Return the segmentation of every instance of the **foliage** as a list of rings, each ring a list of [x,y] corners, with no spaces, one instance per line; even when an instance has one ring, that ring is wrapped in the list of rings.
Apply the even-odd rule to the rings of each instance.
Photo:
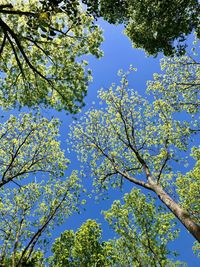
[[[174,229],[175,225],[174,216],[160,206],[156,208],[155,199],[148,195],[148,198],[137,189],[133,189],[130,193],[125,194],[124,199],[124,204],[117,200],[112,205],[111,209],[105,212],[104,211],[105,218],[119,236],[119,239],[114,240],[114,247],[112,248],[111,255],[115,264],[110,266],[180,266],[180,262],[174,262],[170,260],[172,252],[168,250],[167,246],[169,242],[174,240],[177,236],[177,230]]]
[[[21,260],[21,264],[19,264],[19,266],[28,267],[43,267],[44,265],[44,259],[43,254],[39,249],[38,251],[34,251],[31,255],[31,258],[22,257],[24,258]],[[7,257],[1,260],[0,265],[2,267],[7,267],[14,266],[11,264],[15,264],[19,259],[20,255],[19,253],[16,253],[15,261],[14,262],[11,258]]]
[[[17,118],[11,115],[7,121],[1,124],[0,134],[1,138],[0,153],[1,170],[0,195],[0,261],[1,266],[37,266],[41,266],[42,259],[42,252],[48,244],[48,239],[56,225],[62,224],[66,218],[79,208],[80,201],[79,200],[81,186],[76,171],[72,172],[70,177],[65,178],[64,173],[69,162],[65,157],[58,140],[58,130],[59,122],[55,119],[49,120],[36,114],[36,116],[29,114],[22,114]],[[41,251],[37,250],[39,246]]]
[[[103,246],[100,242],[101,234],[100,224],[99,226],[94,220],[87,220],[75,233],[73,230],[69,230],[62,233],[60,238],[57,238],[55,242],[52,247],[53,256],[50,259],[50,266],[58,267],[65,266],[78,266],[82,267],[103,266],[107,266],[105,257],[103,251]]]
[[[175,0],[177,1],[171,0],[166,2],[164,1],[151,1],[147,0],[142,2],[138,1],[130,1],[128,13],[129,19],[125,32],[131,40],[135,47],[140,47],[145,49],[149,54],[156,55],[160,52],[162,52],[167,56],[174,54],[176,52],[181,55],[185,53],[186,43],[185,44],[186,36],[188,35],[194,30],[198,31],[199,21],[199,4],[197,0]]]
[[[47,182],[40,182],[38,183],[34,182],[19,188],[8,188],[1,191],[1,204],[0,208],[1,220],[0,225],[1,233],[0,231],[1,239],[1,261],[3,262],[5,257],[10,257],[15,264],[12,266],[21,266],[23,260],[28,261],[35,249],[39,245],[40,249],[44,249],[48,244],[48,238],[51,234],[52,229],[57,225],[62,224],[67,217],[77,210],[78,206],[80,185],[76,174],[74,171],[69,178],[63,179],[63,181],[51,179]]]
[[[109,0],[107,1],[103,0],[97,1],[99,0],[82,0],[83,3],[86,4],[88,13],[93,15],[96,17],[101,17],[101,16],[107,21],[110,23],[120,23],[127,22],[128,18],[128,14],[127,13],[130,2],[131,1],[117,0]]]
[[[179,262],[174,262],[169,259],[171,253],[167,248],[168,242],[173,240],[177,235],[177,231],[173,229],[175,225],[172,214],[167,213],[160,207],[156,209],[154,201],[150,196],[146,199],[145,195],[141,194],[139,190],[134,189],[131,193],[124,196],[124,205],[117,201],[114,202],[110,210],[104,212],[106,218],[115,231],[119,238],[107,241],[101,242],[101,230],[100,225],[93,220],[86,221],[76,232],[69,230],[62,233],[60,238],[57,238],[52,247],[53,256],[50,259],[50,266],[60,267],[61,266],[111,266],[142,266],[146,265],[151,266],[178,266]]]
[[[91,78],[90,70],[86,70],[87,62],[80,58],[86,54],[90,54],[100,57],[101,53],[99,46],[102,40],[100,28],[94,25],[92,16],[91,18],[81,10],[81,6],[78,1],[71,1],[69,6],[63,7],[54,6],[54,2],[61,3],[57,1],[22,0],[15,2],[7,0],[2,0],[0,6],[0,40],[1,46],[0,50],[1,60],[0,67],[1,71],[0,94],[0,106],[6,108],[10,107],[35,106],[42,104],[48,107],[53,107],[59,110],[64,109],[72,113],[76,113],[83,105],[83,99],[87,92],[87,86]]]
[[[193,250],[194,254],[198,255],[196,256],[200,258],[200,243],[197,241],[196,241],[193,247]]]
[[[200,224],[200,213],[199,215],[200,208],[200,204],[198,200],[200,193],[200,147],[196,148],[193,148],[193,151],[192,156],[196,159],[196,163],[193,169],[185,174],[186,175],[180,174],[179,176],[177,180],[176,179],[177,190],[180,200],[182,206],[189,212],[191,217],[196,220],[196,222]]]
[[[174,112],[186,112],[188,121],[190,125],[188,129],[191,135],[199,133],[200,126],[199,123],[199,111],[200,107],[199,92],[199,83],[200,71],[198,57],[184,56],[180,58],[175,57],[173,58],[165,58],[161,60],[161,68],[164,74],[154,74],[154,80],[148,82],[148,92],[153,93],[155,100],[164,99]],[[191,217],[199,224],[199,212],[200,208],[197,200],[199,195],[200,182],[199,179],[199,147],[195,145],[190,156],[194,157],[196,161],[195,167],[185,174],[179,173],[176,181],[177,191],[181,205],[189,212]]]
[[[155,192],[161,200],[176,216],[195,237],[198,240],[200,240],[200,231],[199,226],[187,210],[187,207],[181,208],[181,203],[176,203],[177,196],[175,192],[181,192],[180,184],[174,182],[179,175],[179,170],[184,176],[183,167],[194,137],[199,133],[199,121],[194,119],[199,117],[198,108],[199,104],[197,88],[195,85],[188,86],[187,90],[179,90],[178,80],[183,81],[191,82],[191,77],[195,78],[198,73],[198,63],[188,67],[184,67],[185,56],[176,63],[176,68],[173,64],[166,66],[166,73],[155,76],[155,80],[151,83],[147,91],[154,92],[154,99],[151,104],[147,99],[140,96],[132,89],[128,89],[128,85],[127,74],[121,73],[122,77],[120,85],[116,86],[113,84],[110,89],[106,91],[100,90],[99,96],[102,101],[102,108],[98,110],[92,109],[78,122],[73,123],[71,134],[72,144],[83,162],[89,162],[94,180],[94,184],[99,188],[109,189],[110,184],[112,187],[121,186],[126,179],[134,184]],[[195,200],[192,204],[195,214],[198,198],[193,198],[191,189],[186,198]],[[198,180],[193,180],[193,186],[198,188]],[[185,119],[180,119],[180,111],[183,114]],[[191,103],[186,103],[192,95]],[[158,98],[156,92],[163,96]],[[193,105],[196,109],[190,109]],[[175,107],[177,102],[179,108]],[[175,93],[177,97],[172,97]],[[191,230],[189,225],[193,225]],[[196,215],[199,216],[199,210]],[[183,196],[179,197],[183,200]],[[172,91],[169,90],[173,87]]]
[[[60,148],[60,142],[57,140],[58,136],[58,120],[54,119],[50,120],[37,116],[36,117],[30,114],[23,114],[18,118],[14,117],[13,115],[5,122],[0,125],[0,135],[1,139],[0,150],[0,168],[1,176],[0,187],[1,187],[10,182],[16,182],[31,175],[36,174],[40,175],[40,177],[48,176],[53,177],[60,177],[64,175],[64,171],[69,161],[65,158],[64,153]]]
[[[81,156],[81,160],[85,161],[90,160],[91,169],[96,178],[96,183],[106,187],[110,179],[112,185],[120,185],[121,181],[120,177],[124,174],[129,174],[133,177],[138,174],[140,178],[142,174],[146,174],[143,168],[143,162],[139,158],[139,154],[149,167],[154,178],[159,183],[163,183],[172,177],[170,162],[174,160],[178,160],[179,151],[187,149],[187,145],[191,134],[189,125],[173,118],[172,109],[169,104],[160,99],[151,104],[145,99],[140,96],[135,91],[127,89],[128,83],[126,76],[122,77],[121,85],[115,88],[115,84],[107,91],[100,91],[99,96],[107,106],[99,110],[92,109],[83,117],[81,122],[75,123],[72,127],[72,132],[71,137],[73,141],[74,147]]]
[[[133,43],[133,47],[143,48],[149,54],[156,55],[160,52],[164,52],[165,55],[171,55],[175,53],[181,54],[185,53],[186,43],[186,36],[190,34],[193,30],[197,31],[199,36],[199,4],[198,0],[183,0],[157,1],[147,0],[143,1],[127,0],[103,0],[99,1],[95,0],[86,0],[82,2],[87,4],[89,8],[89,12],[99,17],[102,17],[110,23],[125,23],[125,32]]]
[[[198,53],[197,56],[187,56],[168,58],[163,58],[161,61],[161,69],[164,73],[159,74],[155,72],[153,81],[148,81],[148,87],[147,91],[153,94],[155,99],[163,99],[170,105],[173,110],[177,112],[181,112],[184,110],[189,114],[194,114],[199,112],[200,105],[199,92],[200,64],[198,60]],[[199,51],[195,46],[197,54]],[[198,124],[195,126],[198,127]]]

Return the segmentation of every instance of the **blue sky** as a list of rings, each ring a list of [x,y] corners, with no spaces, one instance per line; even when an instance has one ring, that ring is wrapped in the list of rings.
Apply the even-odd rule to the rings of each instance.
[[[112,26],[105,22],[100,21],[100,24],[104,31],[104,37],[105,39],[102,45],[102,49],[104,52],[104,56],[99,60],[92,57],[86,57],[89,61],[89,66],[92,70],[93,76],[93,83],[89,85],[88,95],[85,99],[86,105],[80,114],[77,115],[78,118],[95,103],[98,107],[97,91],[101,88],[108,88],[113,82],[117,82],[119,79],[116,72],[120,69],[127,71],[131,63],[138,71],[130,76],[130,86],[135,89],[141,94],[144,94],[146,87],[146,82],[152,78],[154,72],[160,72],[159,61],[162,55],[161,55],[156,58],[152,57],[147,57],[142,50],[133,48],[130,41],[126,36],[122,34],[123,26]],[[115,190],[109,192],[110,199],[107,201],[102,201],[99,203],[95,203],[94,199],[88,200],[86,207],[86,211],[79,215],[75,215],[69,218],[63,226],[55,233],[54,237],[58,237],[60,233],[66,229],[72,229],[76,230],[86,220],[90,218],[95,219],[102,224],[103,232],[103,239],[106,240],[113,237],[113,233],[111,229],[109,229],[101,214],[101,210],[109,209],[113,200],[122,198],[123,194],[131,189],[132,185],[127,182],[124,187],[124,191],[122,192]],[[194,240],[188,232],[180,224],[181,230],[180,236],[171,246],[172,248],[177,250],[180,254],[179,260],[186,261],[189,267],[198,267],[198,259],[193,255],[192,246]],[[59,113],[51,111],[47,111],[42,115],[53,115],[60,118],[62,121],[62,126],[60,127],[61,133],[62,148],[66,150],[67,149],[65,141],[69,130],[69,125],[72,121],[72,116],[66,116],[64,112]],[[72,163],[70,169],[80,169],[80,163],[78,162],[75,154],[67,155],[70,159]],[[90,179],[84,181],[86,186],[91,183]]]

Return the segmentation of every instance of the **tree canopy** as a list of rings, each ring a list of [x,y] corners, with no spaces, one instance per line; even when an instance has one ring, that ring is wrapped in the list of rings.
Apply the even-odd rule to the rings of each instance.
[[[150,102],[146,98],[142,97],[133,89],[128,87],[127,73],[119,72],[122,77],[120,85],[113,84],[109,90],[100,90],[99,97],[102,101],[102,109],[92,109],[86,113],[79,122],[75,123],[71,131],[72,144],[79,155],[81,161],[90,163],[91,174],[94,178],[94,185],[100,188],[108,189],[110,185],[113,187],[119,187],[127,180],[136,185],[155,192],[158,197],[171,211],[199,242],[200,241],[199,212],[199,203],[193,194],[193,190],[187,192],[187,197],[183,195],[184,190],[190,182],[186,177],[190,177],[192,173],[197,173],[192,179],[191,188],[199,188],[199,178],[194,178],[198,176],[198,161],[193,170],[185,175],[183,171],[183,166],[186,162],[185,156],[190,154],[189,150],[193,143],[193,138],[199,134],[199,96],[198,84],[193,83],[191,76],[196,81],[196,77],[199,73],[199,64],[194,63],[190,58],[182,57],[184,58],[176,58],[171,61],[166,59],[163,64],[166,68],[166,72],[155,76],[153,81],[149,83],[148,92],[153,92],[154,97],[154,101]],[[198,160],[199,148],[194,142],[193,153]],[[179,118],[179,112],[187,115],[184,120]],[[184,204],[188,201],[191,204],[190,207]],[[183,84],[183,90],[178,89],[181,84]],[[157,98],[157,94],[162,94],[162,97]],[[186,178],[188,183],[184,184]],[[188,90],[184,90],[185,85]],[[181,193],[180,197],[177,193]]]
[[[78,176],[77,172],[73,171],[68,177],[65,177],[65,171],[69,163],[60,147],[60,142],[57,140],[58,136],[58,120],[53,119],[49,121],[45,117],[34,116],[30,114],[24,114],[18,118],[11,116],[5,123],[1,124],[0,134],[1,138],[0,153],[0,166],[1,170],[0,193],[0,262],[1,266],[24,266],[29,263],[30,259],[34,258],[44,252],[48,243],[48,239],[52,232],[55,226],[62,224],[64,220],[74,212],[78,210],[81,203],[80,198],[81,185]],[[39,244],[41,253],[36,250]]]
[[[65,2],[66,6],[62,7],[54,6],[54,1],[22,0],[12,3],[8,0],[4,0],[0,5],[0,54],[1,58],[0,67],[1,72],[0,93],[0,106],[6,108],[10,107],[35,106],[42,104],[47,107],[53,107],[59,110],[64,109],[72,113],[76,113],[84,104],[83,99],[87,92],[87,88],[88,84],[91,79],[91,73],[87,67],[87,62],[81,58],[83,55],[90,54],[100,57],[101,53],[99,46],[102,41],[101,30],[93,22],[93,18],[88,16],[81,8],[79,1]],[[55,1],[56,4],[62,1]]]
[[[87,4],[89,8],[89,12],[98,17],[102,17],[110,23],[118,24],[122,22],[125,26],[125,32],[132,42],[134,47],[143,48],[149,55],[156,55],[160,52],[162,52],[166,55],[172,55],[175,53],[181,54],[185,53],[186,41],[187,36],[193,31],[197,31],[199,37],[199,12],[200,12],[198,0],[172,0],[168,1],[150,0],[141,1],[129,0],[86,0],[82,2]]]
[[[36,116],[36,117],[30,114],[22,114],[21,117],[17,118],[12,115],[10,117],[6,122],[0,125],[0,134],[1,138],[0,151],[0,166],[1,176],[0,187],[1,187],[10,182],[16,183],[24,178],[29,177],[32,175],[39,175],[41,178],[45,176],[56,177],[61,177],[63,176],[69,162],[65,157],[63,152],[60,147],[60,143],[58,140],[58,120],[55,119],[49,120],[43,117]]]
[[[8,188],[1,191],[1,198],[0,213],[1,217],[0,228],[1,229],[0,234],[1,239],[0,260],[1,266],[22,266],[30,261],[36,255],[38,244],[40,249],[40,250],[44,252],[48,244],[48,240],[55,226],[62,224],[65,219],[78,209],[78,193],[80,189],[80,184],[75,172],[69,177],[68,177],[62,181],[54,179],[52,179],[47,182],[33,182],[20,188]]]
[[[179,266],[180,262],[173,261],[173,252],[168,250],[167,243],[173,240],[177,237],[177,231],[175,228],[174,216],[164,210],[160,207],[156,208],[154,199],[148,195],[147,199],[138,189],[133,189],[130,194],[124,195],[124,205],[119,201],[114,202],[110,210],[104,212],[105,218],[113,228],[118,237],[107,241],[101,241],[101,235],[102,231],[99,224],[93,220],[88,220],[75,232],[71,230],[64,231],[56,240],[52,247],[53,256],[50,257],[50,266],[58,267],[65,266],[82,266],[86,267],[101,266],[109,267],[114,266],[122,267],[141,266]]]

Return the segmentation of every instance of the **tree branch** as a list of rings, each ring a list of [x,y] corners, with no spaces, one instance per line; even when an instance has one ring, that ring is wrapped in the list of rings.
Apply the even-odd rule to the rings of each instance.
[[[6,32],[10,33],[10,34],[15,41],[16,44],[23,57],[25,60],[25,61],[32,71],[39,75],[41,78],[45,80],[52,86],[52,82],[48,80],[48,78],[46,77],[33,66],[29,60],[18,38],[18,37],[12,29],[0,18],[0,24],[2,27],[5,33]]]
[[[33,250],[33,249],[39,238],[45,230],[47,227],[49,223],[53,218],[59,209],[62,204],[65,200],[69,191],[69,188],[65,193],[59,204],[56,207],[51,214],[50,213],[46,221],[37,231],[33,236],[24,249],[19,260],[16,265],[16,267],[19,267],[23,259],[23,258],[26,254],[30,247],[31,247],[31,249],[28,256],[29,258],[31,254]]]
[[[0,50],[0,57],[3,52],[4,47],[6,42],[6,36],[4,32],[4,36],[2,44]]]
[[[17,10],[9,10],[1,9],[1,5],[0,8],[0,14],[9,14],[18,15],[23,16],[21,15],[28,16],[35,16],[38,14],[34,13],[25,11]],[[9,7],[8,4],[7,7]],[[9,6],[12,7],[14,6]],[[4,7],[5,9],[5,6]]]

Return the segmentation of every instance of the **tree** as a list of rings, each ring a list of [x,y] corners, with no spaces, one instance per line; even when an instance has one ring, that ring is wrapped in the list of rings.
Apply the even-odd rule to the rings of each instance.
[[[50,266],[60,267],[63,266],[78,266],[82,267],[91,266],[107,266],[106,259],[103,252],[104,248],[102,244],[100,243],[101,233],[100,225],[95,222],[97,221],[92,220],[88,220],[75,232],[72,230],[68,230],[62,233],[60,237],[56,239],[52,247],[53,256],[49,258]]]
[[[57,140],[58,136],[58,120],[55,119],[49,120],[45,118],[34,116],[30,114],[23,114],[18,118],[11,115],[8,120],[0,125],[0,135],[1,139],[0,148],[0,169],[1,175],[0,188],[11,182],[17,184],[21,180],[25,178],[32,177],[37,174],[40,175],[41,179],[44,177],[62,177],[69,161],[65,157],[63,152],[60,147],[60,142]]]
[[[185,44],[186,38],[191,32],[196,30],[199,38],[199,4],[198,0],[187,0],[153,1],[147,0],[143,1],[123,0],[103,0],[99,1],[95,0],[87,0],[82,1],[88,5],[89,13],[91,13],[98,17],[102,17],[107,21],[114,24],[123,23],[125,24],[125,32],[132,42],[134,47],[142,48],[149,54],[156,55],[160,52],[164,52],[165,55],[171,55],[177,52],[177,53],[181,54],[185,53],[186,43]]]
[[[185,64],[186,57],[177,59],[171,64],[167,65],[166,73],[159,75],[155,75],[155,80],[150,83],[149,92],[154,91],[154,101],[151,103],[146,99],[140,96],[132,89],[127,89],[128,85],[127,74],[122,75],[121,85],[117,86],[113,85],[109,90],[105,91],[101,90],[98,95],[104,103],[102,109],[98,110],[92,109],[78,122],[72,126],[71,136],[73,148],[79,153],[81,161],[90,163],[91,173],[94,177],[94,184],[102,189],[108,189],[110,184],[112,187],[121,186],[126,179],[133,184],[154,192],[160,200],[164,203],[194,237],[200,242],[199,209],[198,199],[194,199],[192,190],[187,191],[187,196],[182,196],[184,188],[184,179],[180,178],[181,176],[185,177],[183,169],[185,158],[189,153],[190,147],[194,144],[193,150],[198,154],[199,150],[192,141],[193,137],[199,134],[199,121],[194,119],[199,117],[199,100],[194,97],[198,95],[197,90],[198,86],[196,76],[199,75],[199,64],[194,64],[192,60],[188,57],[186,67]],[[197,188],[199,181],[193,177],[193,187]],[[197,163],[193,171],[191,166],[192,173],[198,173],[199,164]],[[189,207],[184,204],[184,198],[193,205]],[[188,85],[191,81],[192,76],[197,84]],[[157,93],[161,93],[163,97],[157,98]],[[178,108],[173,107],[176,102],[178,102]],[[180,111],[184,115],[184,119],[180,117]],[[178,91],[183,83],[183,90]],[[177,97],[172,98],[176,91]],[[188,68],[194,72],[187,72]],[[192,102],[187,102],[189,97]],[[187,86],[187,90],[184,90],[184,86]],[[187,79],[187,85],[184,84]]]
[[[52,231],[57,225],[61,225],[67,217],[71,215],[73,212],[78,210],[80,185],[79,180],[75,171],[72,175],[61,181],[60,179],[51,179],[47,182],[33,182],[19,188],[9,188],[1,190],[0,197],[1,195],[0,214],[1,218],[0,225],[0,233],[1,241],[0,258],[1,266],[6,266],[6,262],[9,266],[16,267],[20,267],[35,261],[37,256],[37,261],[42,260],[42,252],[47,248],[49,236],[51,236]],[[41,251],[40,253],[38,250],[38,246]]]
[[[43,254],[42,252],[38,250],[39,251],[34,251],[29,259],[23,258],[21,262],[21,266],[26,267],[40,267],[44,266],[44,259]],[[12,262],[11,258],[7,257],[2,261],[0,262],[0,266],[3,267],[8,267],[12,266]],[[17,258],[18,260],[19,256],[17,253]]]
[[[21,0],[14,3],[8,0],[4,0],[0,5],[0,51],[1,61],[0,65],[1,73],[0,91],[1,97],[0,105],[5,108],[26,106],[30,107],[42,104],[46,107],[53,107],[59,110],[64,109],[72,113],[76,113],[83,105],[83,99],[87,92],[87,87],[88,83],[91,79],[91,72],[87,68],[87,62],[81,59],[82,55],[91,54],[100,57],[101,53],[99,46],[102,41],[101,30],[93,22],[93,18],[84,13],[81,9],[80,1],[65,1],[65,7],[62,6],[61,1],[57,1]]]
[[[179,266],[180,262],[176,262],[170,260],[171,252],[167,248],[168,243],[177,237],[177,230],[174,230],[174,215],[165,212],[161,207],[155,208],[155,200],[151,197],[146,198],[138,189],[133,189],[130,194],[124,195],[124,204],[116,200],[109,211],[104,212],[106,219],[113,228],[119,238],[101,242],[101,230],[100,225],[93,220],[88,220],[75,232],[71,230],[65,231],[55,242],[52,247],[53,256],[50,257],[50,266],[60,267],[61,266],[119,266],[163,266]]]
[[[173,259],[173,253],[175,256],[177,252],[173,252],[168,249],[168,243],[178,237],[178,229],[174,230],[176,225],[173,214],[167,211],[161,206],[157,206],[153,197],[149,195],[147,197],[138,189],[133,188],[131,192],[124,195],[123,199],[124,203],[123,204],[118,200],[114,201],[110,210],[104,212],[105,218],[118,236],[120,237],[110,241],[113,246],[109,252],[114,264],[113,266],[180,266],[180,262],[175,262]],[[184,266],[183,262],[181,266]]]
[[[199,93],[200,83],[199,85],[200,68],[200,64],[196,55],[195,57],[189,56],[181,56],[183,57],[163,58],[161,61],[161,70],[165,74],[154,74],[154,80],[148,82],[148,86],[147,91],[153,94],[154,98],[158,100],[163,99],[169,104],[175,112],[181,112],[184,110],[189,114],[193,116],[196,114],[197,119],[200,106]],[[200,52],[194,46],[195,54]]]
[[[40,266],[43,259],[43,253],[48,246],[48,239],[56,225],[60,225],[74,212],[79,210],[81,185],[76,171],[73,171],[70,176],[65,178],[65,171],[69,163],[60,147],[60,143],[58,140],[58,130],[59,122],[55,119],[49,120],[45,118],[41,118],[38,114],[35,116],[31,114],[23,114],[18,118],[11,116],[5,123],[1,124],[0,131],[1,140],[0,151],[0,165],[1,171],[0,196],[0,265],[5,267],[8,266],[17,267],[26,266]]]

